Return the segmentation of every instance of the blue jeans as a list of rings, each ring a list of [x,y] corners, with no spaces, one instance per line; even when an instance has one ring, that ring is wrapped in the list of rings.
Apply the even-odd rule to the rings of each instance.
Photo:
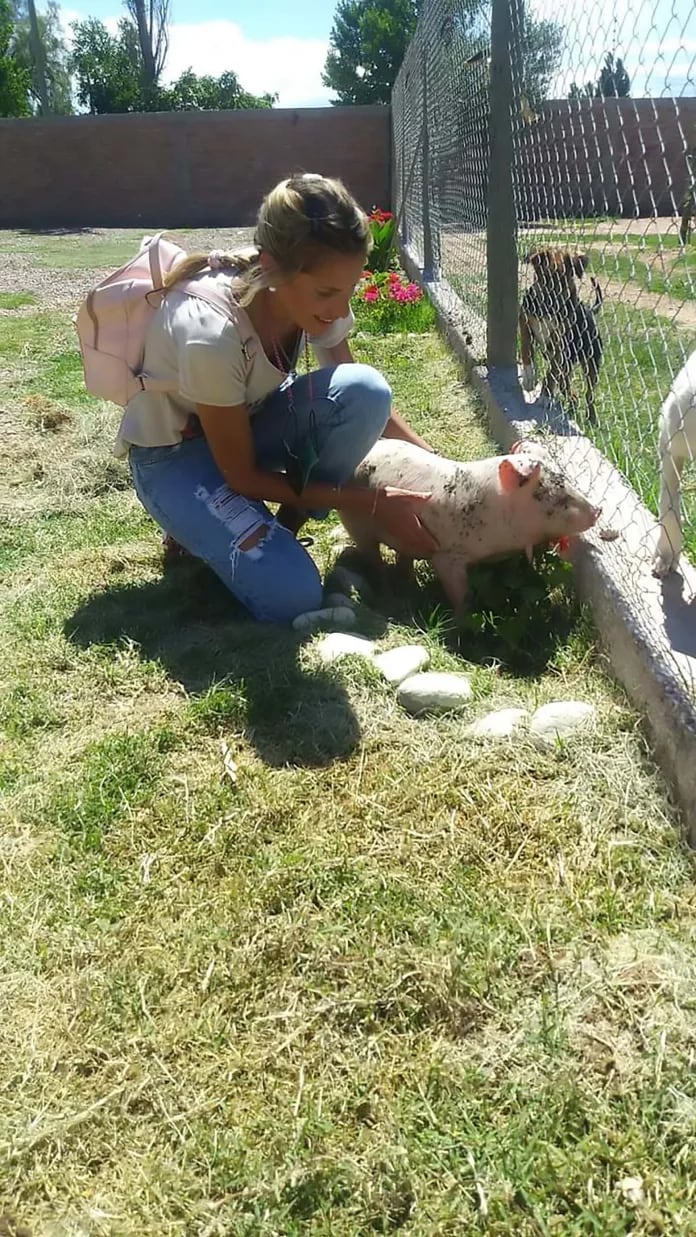
[[[285,624],[301,613],[321,607],[322,581],[312,559],[289,531],[278,524],[263,502],[245,498],[228,487],[203,436],[166,447],[130,447],[129,460],[137,496],[154,520],[192,554],[206,562],[257,620]],[[281,471],[287,463],[285,441],[290,434],[292,448],[313,428],[317,461],[311,472],[311,482],[344,484],[383,432],[390,413],[392,392],[384,378],[372,367],[354,363],[316,371],[310,375],[289,379],[266,399],[250,419],[258,468],[264,471]],[[291,384],[296,417],[289,415],[288,388]],[[265,528],[256,545],[254,534]]]

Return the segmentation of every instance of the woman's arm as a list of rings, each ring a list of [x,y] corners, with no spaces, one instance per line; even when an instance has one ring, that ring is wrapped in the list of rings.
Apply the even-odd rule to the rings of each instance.
[[[434,453],[434,449],[419,435],[412,428],[397,411],[393,406],[382,437],[400,439],[413,444],[429,452]],[[330,364],[345,364],[354,363],[354,358],[347,340],[344,340],[338,345],[330,349],[324,349],[322,353],[331,358]]]
[[[257,467],[249,414],[246,406],[224,407],[196,404],[196,411],[214,459],[230,488],[250,499],[280,503],[299,508],[343,508],[357,512],[371,512],[375,497],[373,492],[364,487],[350,486],[340,487],[322,483],[309,483],[299,496],[282,473],[262,471]]]
[[[377,489],[352,485],[336,486],[319,483],[309,483],[298,496],[282,473],[261,471],[257,466],[248,410],[246,406],[224,407],[196,404],[196,411],[213,457],[230,489],[250,499],[280,503],[305,510],[331,508],[377,517],[385,528],[397,536],[404,549],[420,557],[427,557],[436,552],[439,544],[419,520],[419,513],[430,499],[430,494],[404,491],[388,487]]]

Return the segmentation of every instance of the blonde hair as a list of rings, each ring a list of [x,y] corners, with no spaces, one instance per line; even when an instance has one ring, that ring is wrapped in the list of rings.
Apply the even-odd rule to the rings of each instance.
[[[200,253],[189,255],[164,278],[164,287],[168,289],[208,269],[229,269],[237,274],[231,288],[240,305],[248,305],[259,291],[280,280],[311,271],[326,255],[327,250],[351,256],[361,255],[366,259],[372,247],[372,237],[367,216],[340,180],[313,174],[296,174],[277,185],[266,195],[259,210],[254,237],[254,247],[231,252],[215,251],[214,255]],[[273,259],[275,269],[265,269],[260,259],[263,252]]]

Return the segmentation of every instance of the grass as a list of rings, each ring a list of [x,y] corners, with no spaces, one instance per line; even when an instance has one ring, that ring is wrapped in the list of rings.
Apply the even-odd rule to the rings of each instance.
[[[118,414],[87,399],[79,388],[73,336],[62,315],[24,309],[0,337],[0,393],[10,447],[0,460],[4,550],[0,628],[0,1090],[0,1213],[38,1234],[198,1235],[513,1234],[694,1234],[696,909],[691,861],[632,709],[606,676],[588,615],[555,583],[539,601],[534,657],[518,673],[495,630],[457,639],[434,581],[422,571],[417,593],[360,622],[387,646],[416,639],[429,645],[434,666],[468,671],[475,693],[468,717],[412,720],[368,664],[322,667],[311,642],[246,621],[206,570],[192,562],[162,568],[156,530],[138,508],[123,467],[108,456]],[[385,369],[402,410],[441,450],[476,455],[491,449],[470,394],[436,335],[357,336],[358,356]],[[546,751],[521,741],[487,746],[464,737],[469,720],[497,706],[539,704],[563,696],[595,702],[598,724],[583,740]],[[328,529],[315,525],[317,561],[326,569],[336,551]],[[222,743],[237,761],[236,780],[225,774]]]
[[[31,293],[8,293],[0,292],[0,310],[15,310],[30,305],[35,305],[37,297]]]

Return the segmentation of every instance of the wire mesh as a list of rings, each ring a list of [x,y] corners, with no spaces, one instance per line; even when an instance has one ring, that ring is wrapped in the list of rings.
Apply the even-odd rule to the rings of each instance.
[[[427,241],[430,236],[435,277],[446,280],[465,307],[466,318],[482,356],[485,352],[486,296],[486,239],[489,111],[488,66],[490,47],[490,3],[471,5],[452,0],[437,0],[424,4],[417,29],[396,82],[393,98],[396,209],[404,221],[403,237],[412,256],[422,268],[428,265]]]
[[[696,470],[689,469],[696,447],[696,0],[620,0],[612,7],[594,0],[582,6],[567,0],[510,0],[512,87],[510,103],[521,329],[516,349],[531,418],[544,408],[569,415],[570,439],[553,439],[553,448],[580,482],[590,471],[626,537],[625,548],[636,556],[654,552],[655,525],[641,518],[633,493],[663,524],[657,570],[676,567],[680,545],[696,564]],[[456,292],[466,312],[478,321],[479,359],[486,359],[487,243],[497,244],[488,195],[494,150],[489,150],[491,3],[477,0],[424,0],[417,28],[393,96],[394,126],[404,154],[396,182],[397,211],[404,209],[408,249],[422,268],[428,232],[437,261],[434,275]],[[407,172],[425,123],[430,139],[410,187]],[[610,460],[628,484],[622,494],[603,468],[600,457]]]

